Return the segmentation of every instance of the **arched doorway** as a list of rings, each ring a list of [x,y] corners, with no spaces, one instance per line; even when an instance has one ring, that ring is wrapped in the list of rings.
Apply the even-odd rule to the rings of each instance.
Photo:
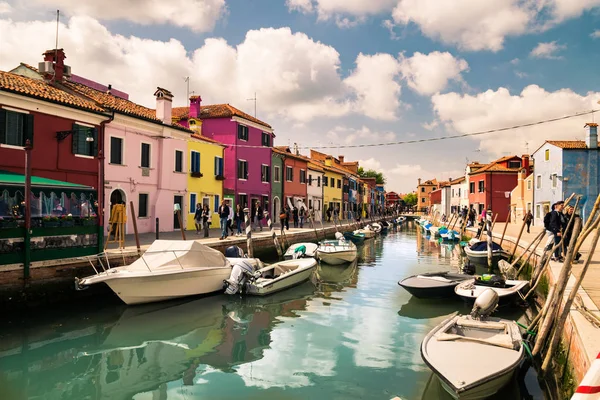
[[[279,221],[279,214],[281,210],[281,206],[279,196],[278,198],[277,196],[273,198],[272,221]]]
[[[126,206],[126,195],[124,191],[120,189],[115,189],[111,192],[110,197],[110,205],[109,209],[108,220],[110,220],[110,216],[112,215],[112,210],[114,205],[119,204],[125,204]],[[126,225],[125,228],[126,230]]]

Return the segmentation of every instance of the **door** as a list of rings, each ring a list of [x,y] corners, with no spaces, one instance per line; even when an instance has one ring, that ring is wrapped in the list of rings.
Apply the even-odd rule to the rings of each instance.
[[[181,218],[183,219],[185,214],[184,213],[183,200],[183,196],[178,195],[174,195],[174,205],[179,203]],[[181,228],[177,213],[174,213],[174,230],[182,229]]]

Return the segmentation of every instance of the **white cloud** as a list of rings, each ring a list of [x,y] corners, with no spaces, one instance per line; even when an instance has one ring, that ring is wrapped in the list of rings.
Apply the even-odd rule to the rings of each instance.
[[[359,25],[365,22],[367,18],[363,17],[356,17],[354,18],[344,17],[337,15],[335,18],[335,22],[338,27],[344,29],[349,29]]]
[[[359,166],[363,168],[365,170],[370,170],[381,171],[381,162],[373,158],[368,158],[370,159],[362,160],[358,160],[359,162]]]
[[[357,56],[356,64],[356,68],[351,75],[344,80],[344,83],[355,91],[357,96],[357,110],[365,115],[375,119],[388,120],[394,120],[397,118],[396,113],[400,105],[400,98],[401,87],[397,80],[399,73],[399,62],[395,58],[388,54],[380,53],[373,55],[365,55],[361,53]]]
[[[583,96],[569,89],[565,89],[549,92],[536,85],[528,85],[520,94],[512,95],[507,88],[500,88],[495,91],[490,90],[474,95],[464,95],[457,93],[437,94],[432,97],[433,108],[438,117],[447,127],[460,133],[468,133],[529,123],[596,109],[600,93],[589,92]],[[582,139],[584,134],[582,126],[592,118],[588,115],[530,127],[473,137],[472,139],[480,142],[480,149],[493,155],[520,154],[528,147],[532,151],[546,140],[559,139],[565,140]]]
[[[286,0],[286,7],[287,5],[289,11],[297,11],[306,14],[312,13],[314,10],[312,0]]]
[[[550,42],[544,42],[538,43],[538,45],[531,51],[530,56],[534,58],[557,59],[563,58],[561,56],[557,56],[556,53],[560,51],[564,50],[568,47],[565,45],[559,44],[555,41]]]
[[[520,60],[519,58],[515,58],[510,61],[510,62],[512,65],[516,65],[519,64]]]
[[[595,30],[591,35],[590,33],[590,37],[593,37],[591,38],[596,39],[600,38],[600,30]]]
[[[0,14],[7,14],[12,12],[12,8],[11,5],[6,2],[2,2],[4,1],[0,2]]]
[[[520,71],[516,71],[518,70],[514,71],[515,75],[520,78],[522,79],[528,77],[528,74],[524,72]]]
[[[400,38],[396,33],[394,30],[394,29],[396,25],[392,22],[394,21],[387,19],[389,20],[385,20],[382,22],[382,26],[389,31],[391,40],[399,40]]]
[[[159,0],[132,1],[112,0],[99,1],[95,0],[35,0],[36,2],[49,7],[67,10],[69,15],[85,15],[104,20],[126,20],[143,25],[154,24],[169,24],[189,28],[197,32],[207,32],[212,30],[215,24],[226,11],[225,0],[171,0],[167,1]]]
[[[435,51],[428,54],[423,54],[417,51],[412,57],[408,58],[401,55],[400,64],[400,70],[403,76],[407,81],[409,87],[421,95],[430,95],[439,92],[445,88],[450,80],[462,81],[461,72],[468,71],[469,67],[467,62],[463,59],[457,59],[448,52],[443,52]]]
[[[396,164],[395,167],[387,171],[388,174],[404,176],[416,176],[423,172],[422,166],[416,164],[412,165],[406,164]]]
[[[429,123],[423,123],[422,126],[425,129],[431,131],[437,127],[439,126],[439,121],[435,120]]]
[[[393,141],[396,137],[395,133],[391,132],[376,132],[369,129],[368,127],[364,126],[359,129],[336,126],[325,135],[333,143],[341,143],[347,145],[356,144],[389,142]]]
[[[583,12],[599,6],[600,0],[490,0],[486,1],[470,0],[441,1],[437,0],[399,0],[392,13],[394,21],[398,24],[406,25],[413,23],[418,26],[422,33],[428,37],[472,51],[489,50],[496,52],[503,48],[504,40],[508,37],[546,30],[565,20],[579,16]]]
[[[114,87],[129,93],[132,100],[153,108],[155,101],[153,93],[156,86],[166,87],[175,93],[175,105],[185,105],[186,85],[183,78],[189,75],[191,84],[190,89],[201,95],[205,104],[227,102],[247,111],[251,107],[246,99],[257,93],[259,118],[268,119],[278,117],[296,122],[306,122],[318,117],[339,117],[355,112],[377,119],[394,119],[399,103],[400,85],[396,82],[397,62],[391,55],[358,56],[356,70],[345,80],[341,78],[339,53],[332,47],[313,40],[303,33],[293,33],[289,28],[250,30],[243,41],[234,48],[221,38],[206,39],[201,47],[190,51],[175,39],[165,42],[129,36],[114,35],[96,20],[89,17],[71,17],[61,28],[61,47],[64,47],[73,73]],[[54,22],[0,20],[0,31],[4,34],[0,54],[0,68],[7,71],[22,62],[36,65],[46,48],[40,47],[39,37],[53,37],[56,28]]]

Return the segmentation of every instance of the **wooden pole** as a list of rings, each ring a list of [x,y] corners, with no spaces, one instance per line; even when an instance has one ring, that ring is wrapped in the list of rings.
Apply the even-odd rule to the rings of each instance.
[[[527,222],[523,221],[519,234],[515,243],[515,245],[511,254],[509,258],[510,261],[514,256],[522,235]]]
[[[562,334],[562,330],[564,326],[582,281],[586,274],[595,251],[600,235],[600,229],[596,228],[594,236],[592,239],[588,256],[581,272],[570,292],[569,296],[561,312],[555,325],[555,330],[551,341],[546,353],[546,356],[542,365],[542,373],[546,375],[549,371],[550,362],[555,351],[560,341]],[[572,252],[573,257],[576,253]]]
[[[487,262],[489,271],[491,272],[493,268],[493,250],[492,245],[493,247],[492,232],[493,227],[492,218],[492,213],[489,209],[486,214],[487,241]]]
[[[249,258],[253,258],[252,234],[252,228],[250,220],[249,211],[248,207],[245,207],[243,211],[244,211],[245,221],[245,226],[247,245],[247,253]]]
[[[178,209],[176,212],[179,223],[182,236],[182,240],[186,240],[185,232],[184,227],[182,221],[181,212],[182,211]]]
[[[135,210],[134,206],[133,201],[130,201],[130,205],[132,221],[133,226],[134,230],[134,237],[135,237],[138,254],[139,255],[141,255],[141,251],[139,238],[137,226],[137,220],[135,217]]]
[[[498,215],[498,213],[496,213],[493,220],[490,233],[491,231],[493,234],[493,230],[495,226],[495,225]],[[487,232],[486,233],[487,235]]]
[[[311,212],[309,216],[309,221],[311,226],[314,231],[317,242],[319,241],[319,237],[314,223],[313,220],[313,215]]]
[[[515,259],[511,265],[514,268],[516,265],[521,259],[529,250],[533,244],[537,242],[536,246],[532,249],[532,251],[529,256],[526,260],[521,266],[517,272],[516,276],[519,276],[520,273],[533,253],[534,253],[542,239],[544,235],[544,232],[540,232],[517,259]]]
[[[273,228],[273,224],[270,216],[269,214],[267,221],[268,226],[273,239],[274,245],[276,249],[278,256],[279,259],[282,259],[283,254],[283,250],[281,247],[277,238],[275,230]]]
[[[499,245],[501,246],[503,242],[503,240],[505,236],[506,230],[511,217],[511,208],[509,207],[508,215],[505,224],[501,238]],[[516,247],[518,244],[518,242],[516,242],[515,245]]]

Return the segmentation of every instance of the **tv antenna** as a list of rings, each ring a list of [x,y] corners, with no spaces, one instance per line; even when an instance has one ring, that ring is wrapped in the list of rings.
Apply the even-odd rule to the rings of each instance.
[[[254,97],[246,100],[249,101],[254,101],[254,116],[256,119],[257,115],[257,99],[256,92],[254,92]]]

